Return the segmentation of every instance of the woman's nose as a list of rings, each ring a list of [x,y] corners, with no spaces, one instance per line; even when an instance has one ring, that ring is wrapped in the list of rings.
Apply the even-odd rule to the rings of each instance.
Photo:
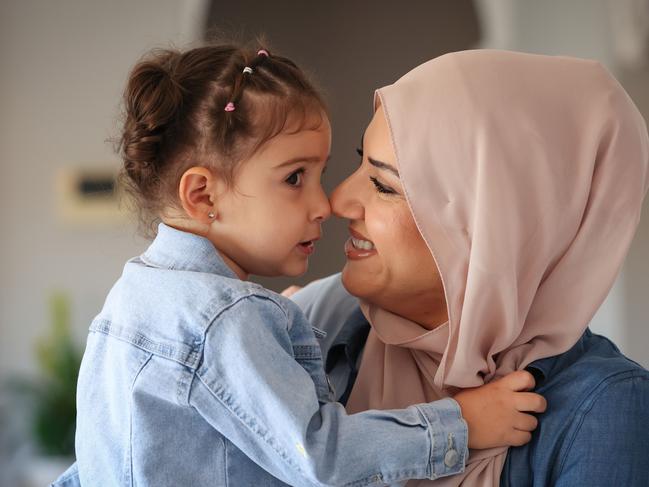
[[[356,173],[354,173],[338,185],[331,194],[330,199],[332,212],[338,217],[352,220],[363,219],[364,215],[364,208],[360,198],[361,192],[357,185]]]

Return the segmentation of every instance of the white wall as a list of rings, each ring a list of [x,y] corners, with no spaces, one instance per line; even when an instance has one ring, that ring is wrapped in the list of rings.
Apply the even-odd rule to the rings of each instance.
[[[199,27],[197,21],[202,18],[202,1],[154,0],[119,0],[103,1],[71,0],[12,0],[0,2],[0,355],[0,379],[12,371],[33,372],[33,342],[49,328],[46,300],[53,289],[67,292],[72,300],[74,326],[80,341],[84,340],[88,324],[103,302],[107,291],[120,273],[125,260],[141,252],[145,241],[135,238],[134,223],[106,224],[99,222],[93,226],[73,226],[60,223],[55,207],[54,179],[59,167],[118,165],[118,159],[105,139],[115,135],[119,100],[129,69],[146,50],[155,46],[166,46],[171,41],[181,44],[193,39]]]

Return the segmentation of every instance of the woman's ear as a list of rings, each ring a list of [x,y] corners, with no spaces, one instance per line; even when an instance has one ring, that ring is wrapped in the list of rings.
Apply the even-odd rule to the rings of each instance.
[[[222,182],[219,177],[214,175],[208,168],[196,166],[188,169],[182,175],[179,186],[179,199],[184,210],[191,219],[208,225],[218,217],[218,211],[216,197],[219,188]]]

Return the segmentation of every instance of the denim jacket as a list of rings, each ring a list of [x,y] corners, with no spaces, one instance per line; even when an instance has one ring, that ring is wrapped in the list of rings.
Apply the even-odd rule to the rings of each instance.
[[[128,262],[91,326],[78,380],[77,401],[76,462],[53,486],[161,486],[165,485],[260,486],[290,485],[303,486],[344,485],[354,486],[399,484],[410,478],[434,479],[463,471],[467,453],[467,431],[457,403],[449,399],[392,411],[369,411],[349,416],[341,404],[333,401],[316,335],[297,304],[256,284],[237,279],[208,240],[161,224],[156,238],[143,255]]]
[[[576,344],[566,353],[532,362],[527,368],[536,378],[536,391],[548,400],[548,410],[539,417],[539,425],[533,434],[531,443],[509,450],[500,481],[501,487],[545,486],[564,487],[582,486],[595,487],[649,487],[649,371],[624,356],[612,342],[587,330]],[[344,404],[353,385],[369,328],[367,321],[360,311],[357,300],[346,292],[340,281],[340,274],[310,284],[292,297],[305,312],[311,323],[327,332],[327,336],[321,342],[323,354],[326,358],[326,370],[337,392],[335,398]]]

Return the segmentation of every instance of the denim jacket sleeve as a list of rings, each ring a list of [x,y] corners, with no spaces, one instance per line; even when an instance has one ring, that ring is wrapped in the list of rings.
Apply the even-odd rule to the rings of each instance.
[[[644,487],[649,486],[649,467],[647,463],[647,454],[649,448],[649,375],[644,371],[634,371],[621,374],[604,382],[580,407],[576,418],[577,426],[561,452],[557,461],[557,473],[553,485],[564,487],[579,485],[597,486],[609,486]]]
[[[453,462],[449,462],[448,447],[456,434],[464,442],[467,424],[462,420],[458,404],[451,399],[413,406],[403,410],[379,411],[375,410],[349,415],[341,404],[320,399],[313,381],[306,368],[296,361],[290,331],[294,324],[286,309],[273,300],[256,295],[234,304],[220,315],[207,331],[204,344],[203,361],[197,370],[191,389],[189,402],[204,418],[254,461],[279,479],[292,485],[380,485],[416,478],[434,479],[463,471],[467,451],[454,452]],[[318,350],[317,360],[322,360]]]
[[[75,462],[62,474],[52,483],[51,483],[49,487],[79,487],[81,486],[79,478],[78,467],[77,463]]]

